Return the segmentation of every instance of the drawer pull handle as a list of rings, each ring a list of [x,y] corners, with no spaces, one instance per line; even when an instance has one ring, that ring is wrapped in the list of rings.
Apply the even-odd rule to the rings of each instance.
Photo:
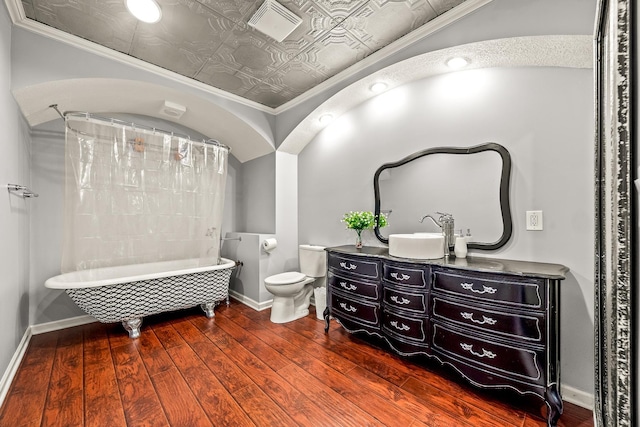
[[[488,317],[484,315],[482,316],[482,320],[477,320],[473,318],[474,314],[472,313],[465,312],[461,312],[460,314],[464,319],[469,320],[470,320],[474,323],[476,323],[482,325],[486,324],[490,325],[494,325],[498,322],[495,319]]]
[[[350,263],[348,266],[346,262],[342,262],[341,261],[340,266],[346,270],[353,270],[357,269],[357,265]]]
[[[346,290],[352,291],[357,289],[357,286],[356,286],[352,284],[347,284],[347,282],[339,282],[340,286]]]
[[[403,281],[408,280],[411,278],[410,276],[405,274],[394,272],[390,274],[391,277],[399,281]]]
[[[390,324],[395,328],[398,330],[403,331],[409,331],[411,328],[408,326],[402,323],[400,323],[399,325],[397,321],[391,321]]]
[[[391,300],[396,303],[402,305],[409,304],[410,302],[411,301],[403,297],[399,297],[394,295],[390,297]]]
[[[342,303],[341,301],[340,305],[345,311],[354,313],[358,310],[356,308],[350,305],[345,304],[347,303]]]
[[[482,290],[477,290],[473,288],[474,284],[472,283],[461,283],[462,288],[466,290],[469,290],[474,293],[483,294],[487,293],[488,294],[494,294],[498,291],[496,290],[498,289],[484,285]]]
[[[497,355],[494,353],[483,348],[482,353],[478,353],[473,350],[473,345],[464,343],[460,343],[460,347],[461,346],[463,350],[467,351],[476,356],[482,358],[487,357],[491,359],[495,358]]]

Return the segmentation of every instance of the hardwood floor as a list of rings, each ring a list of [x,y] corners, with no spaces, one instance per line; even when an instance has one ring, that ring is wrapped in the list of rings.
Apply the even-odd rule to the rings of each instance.
[[[196,309],[145,318],[140,339],[131,340],[119,324],[92,324],[34,336],[0,412],[0,426],[186,426],[383,426],[545,426],[546,409],[540,400],[522,397],[513,393],[480,391],[464,384],[434,360],[401,359],[386,352],[379,343],[350,336],[333,320],[329,334],[324,333],[324,322],[317,320],[313,311],[309,316],[292,323],[279,325],[269,322],[269,310],[257,312],[233,300],[231,306],[217,307],[215,319],[208,319]],[[567,403],[558,426],[584,427],[593,425],[591,411]]]

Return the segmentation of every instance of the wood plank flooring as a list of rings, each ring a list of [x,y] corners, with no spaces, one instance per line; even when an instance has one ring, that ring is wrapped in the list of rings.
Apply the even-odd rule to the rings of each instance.
[[[545,426],[546,409],[540,400],[505,392],[487,392],[472,388],[434,360],[399,358],[387,352],[381,343],[348,334],[333,320],[329,334],[324,334],[324,322],[317,320],[313,311],[308,317],[283,325],[269,322],[269,310],[257,312],[233,300],[231,305],[218,307],[215,319],[208,319],[196,309],[145,318],[140,339],[131,340],[119,324],[92,324],[34,336],[0,412],[0,426],[109,426],[310,426],[391,426],[395,427],[446,426],[528,427]],[[584,427],[593,425],[591,411],[567,403],[558,426]]]

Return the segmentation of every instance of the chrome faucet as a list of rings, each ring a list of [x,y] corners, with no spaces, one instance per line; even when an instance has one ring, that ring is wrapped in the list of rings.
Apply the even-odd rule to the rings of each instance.
[[[453,216],[451,214],[439,212],[435,212],[441,216],[436,220],[433,216],[429,214],[422,217],[419,221],[421,224],[427,218],[431,219],[435,225],[441,228],[445,241],[445,256],[448,256],[453,253],[455,243],[454,220]]]

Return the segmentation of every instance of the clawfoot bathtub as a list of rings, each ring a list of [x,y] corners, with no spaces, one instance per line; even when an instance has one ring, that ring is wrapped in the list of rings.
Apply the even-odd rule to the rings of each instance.
[[[222,258],[220,265],[199,266],[199,259],[191,259],[111,267],[66,273],[50,278],[45,283],[45,287],[53,289],[63,289],[81,309],[101,322],[106,323],[121,322],[131,338],[139,337],[142,320],[144,316],[182,309],[199,305],[208,317],[213,317],[216,304],[228,299],[229,283],[232,272],[237,265],[235,261]]]

